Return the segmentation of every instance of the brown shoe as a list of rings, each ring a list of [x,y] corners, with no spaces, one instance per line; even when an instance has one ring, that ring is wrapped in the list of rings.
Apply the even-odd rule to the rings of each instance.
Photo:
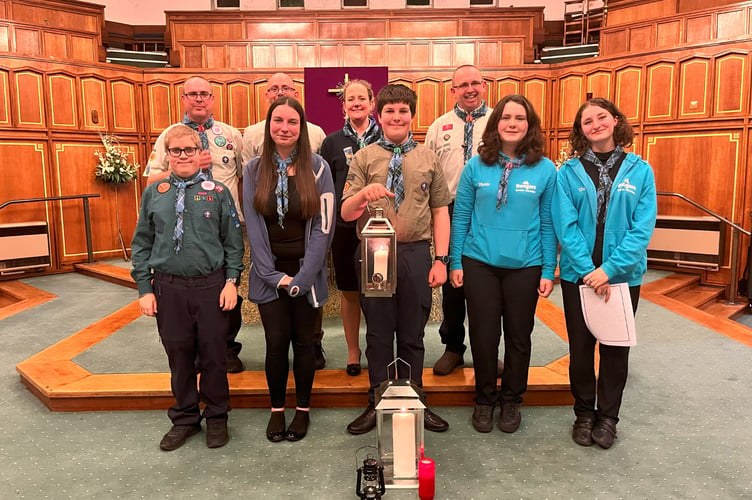
[[[609,417],[601,417],[596,421],[591,434],[592,438],[602,449],[608,449],[612,446],[617,434],[616,429],[616,420]]]
[[[198,425],[173,425],[171,429],[164,435],[160,443],[160,448],[164,451],[172,451],[182,446],[188,438],[196,434],[202,430],[200,424]]]
[[[207,427],[207,432],[206,439],[208,448],[219,448],[225,445],[229,441],[229,437],[227,427],[227,421],[223,419],[222,420],[214,419],[206,419]]]
[[[434,375],[448,375],[452,373],[456,367],[464,365],[464,360],[462,355],[448,350],[437,360],[433,368]]]
[[[578,416],[573,425],[572,438],[576,444],[583,446],[590,446],[594,443],[591,434],[595,421],[594,417],[590,416]]]
[[[506,433],[514,433],[519,427],[521,423],[520,403],[503,403],[502,405],[501,412],[497,421],[497,427],[502,431]]]

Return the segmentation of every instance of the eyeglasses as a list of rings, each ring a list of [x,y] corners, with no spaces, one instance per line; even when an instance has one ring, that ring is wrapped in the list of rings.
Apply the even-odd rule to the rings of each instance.
[[[457,90],[465,91],[469,89],[470,87],[477,88],[482,86],[484,82],[480,81],[474,81],[470,82],[466,82],[456,86],[451,87]]]
[[[167,151],[170,156],[175,157],[180,157],[184,152],[187,157],[191,157],[197,154],[200,148],[196,147],[188,147],[184,148],[168,148]]]
[[[296,92],[294,87],[287,86],[285,85],[280,87],[276,86],[271,87],[266,90],[268,93],[279,94],[284,94]]]
[[[213,94],[209,92],[205,91],[201,91],[203,92],[192,92],[184,93],[183,96],[191,100],[196,100],[199,96],[203,100],[205,100],[213,96]]]

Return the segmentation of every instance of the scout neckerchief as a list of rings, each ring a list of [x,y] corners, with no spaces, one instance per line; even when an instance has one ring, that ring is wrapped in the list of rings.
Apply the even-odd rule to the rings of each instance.
[[[294,147],[288,158],[284,159],[274,150],[273,158],[277,166],[277,186],[275,190],[278,220],[280,227],[284,228],[283,222],[288,209],[288,200],[289,196],[288,189],[288,168],[295,160],[298,150]]]
[[[521,166],[524,162],[526,154],[518,158],[511,159],[500,151],[499,156],[499,162],[501,166],[503,163],[503,170],[497,193],[497,198],[496,209],[500,210],[501,206],[507,204],[508,183],[512,170]]]
[[[605,223],[607,208],[610,197],[610,193],[613,182],[609,174],[610,169],[612,168],[621,156],[623,149],[621,146],[617,145],[610,155],[604,166],[601,161],[590,148],[583,154],[582,159],[590,162],[598,168],[599,180],[598,186],[596,191],[597,197],[597,207],[598,221]]]
[[[388,151],[392,151],[392,156],[389,163],[386,188],[395,194],[395,212],[397,212],[400,205],[405,198],[403,172],[402,171],[403,155],[408,153],[418,145],[413,139],[413,133],[409,131],[406,141],[400,145],[395,145],[382,136],[376,143]]]
[[[201,146],[202,150],[209,150],[209,139],[206,130],[211,129],[215,123],[212,116],[211,116],[201,125],[191,120],[185,112],[182,123],[188,126],[198,132],[201,142]],[[211,164],[206,172],[208,179],[213,179]]]
[[[374,118],[369,116],[369,124],[366,130],[362,136],[358,136],[357,132],[353,128],[349,118],[346,118],[343,130],[344,136],[353,138],[358,143],[359,149],[361,149],[379,139],[381,135],[381,131]]]
[[[469,113],[464,110],[457,104],[455,104],[454,111],[459,118],[464,121],[464,141],[463,145],[464,157],[464,161],[466,164],[472,155],[473,143],[473,132],[475,120],[483,116],[487,113],[488,109],[484,101],[481,106]]]
[[[199,170],[194,176],[188,179],[181,179],[173,174],[171,174],[171,182],[176,188],[176,201],[175,205],[176,221],[173,238],[174,244],[174,250],[177,255],[183,247],[183,216],[185,208],[185,189],[199,182],[206,181],[207,177],[203,171]]]

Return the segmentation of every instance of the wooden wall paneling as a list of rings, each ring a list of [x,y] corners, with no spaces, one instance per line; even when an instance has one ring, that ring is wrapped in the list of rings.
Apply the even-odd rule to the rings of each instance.
[[[523,64],[526,58],[525,53],[524,41],[520,39],[521,40],[504,40],[500,41],[501,47],[500,51],[501,55],[501,63],[506,66],[511,65],[519,65]]]
[[[476,42],[464,42],[456,41],[454,47],[454,63],[451,65],[455,67],[465,64],[476,64],[475,58],[476,48]]]
[[[711,67],[709,59],[696,57],[680,62],[681,85],[679,90],[680,96],[679,116],[682,118],[693,117],[703,117],[708,116],[709,102],[709,84]]]
[[[451,66],[453,46],[451,41],[431,41],[431,60],[433,66]]]
[[[554,146],[550,155],[549,154],[549,158],[556,163],[560,165],[562,163],[569,157],[570,149],[570,144],[567,137],[555,137],[554,140]]]
[[[490,40],[483,40],[478,42],[478,66],[500,66],[504,57],[503,51],[500,50],[499,43],[498,41]]]
[[[258,68],[269,68],[274,67],[272,52],[272,48],[266,44],[252,44],[251,49],[251,67]]]
[[[534,106],[541,118],[541,125],[543,128],[547,127],[548,121],[548,105],[547,101],[548,97],[547,91],[548,83],[548,79],[543,77],[529,77],[524,80],[524,95]]]
[[[210,69],[220,69],[229,67],[229,63],[226,52],[226,48],[224,44],[217,45],[208,45],[204,47],[205,57],[202,67]]]
[[[228,104],[229,124],[241,131],[250,124],[255,123],[253,114],[254,104],[254,97],[251,89],[251,85],[245,82],[231,82],[227,84]]]
[[[346,41],[341,44],[341,51],[342,55],[341,64],[345,64],[353,66],[362,66],[366,64],[364,55],[363,44],[358,42],[347,43]]]
[[[50,117],[50,125],[54,128],[78,128],[77,111],[77,104],[76,79],[74,76],[66,74],[52,74],[48,76],[50,107],[49,105]]]
[[[448,112],[453,108],[456,102],[455,98],[452,93],[452,83],[451,79],[441,81],[439,92],[442,97],[438,116]]]
[[[391,68],[401,68],[408,67],[408,44],[405,42],[387,42],[387,56],[386,65]]]
[[[136,85],[131,82],[123,80],[111,80],[109,85],[110,91],[110,101],[112,104],[111,118],[112,128],[115,132],[132,132],[134,133],[139,131],[136,107]]]
[[[0,69],[0,126],[11,127],[11,97],[9,83],[9,71],[4,69]]]
[[[46,6],[39,2],[30,1],[26,2],[14,0],[12,8],[12,18],[20,22],[62,30],[93,33],[100,33],[103,18],[104,6],[94,6],[89,10],[82,9],[83,5],[72,6],[64,10],[60,4]]]
[[[84,129],[101,131],[107,129],[108,123],[106,99],[107,94],[106,89],[106,80],[96,77],[80,77],[81,109],[82,116],[81,121]]]
[[[274,53],[275,67],[280,68],[290,68],[296,66],[296,61],[294,48],[294,44],[283,44],[279,43],[274,45]]]
[[[5,139],[0,142],[0,165],[4,166],[0,171],[0,186],[3,186],[3,201],[49,196],[47,161],[47,141],[35,140],[27,140]],[[29,203],[9,206],[0,211],[0,223],[16,223],[21,222],[46,221],[51,228],[53,224],[50,203]],[[9,167],[15,165],[20,165],[23,169],[23,179],[19,175],[19,169]]]
[[[497,101],[496,96],[496,82],[494,76],[484,76],[483,80],[485,84],[485,100],[488,107],[493,107]],[[445,106],[453,107],[455,99],[451,98],[452,103],[445,103]],[[451,78],[449,81],[451,82]]]
[[[741,134],[738,130],[691,133],[670,133],[652,134],[645,137],[644,156],[654,169],[657,190],[679,192],[731,220],[736,220],[741,215],[736,213],[738,190],[734,188],[743,178],[740,170]],[[660,197],[658,213],[665,215],[705,215],[688,204],[672,198],[667,199]],[[709,151],[713,151],[713,161],[707,161]],[[698,175],[687,175],[694,171]]]
[[[26,127],[43,128],[46,126],[45,113],[45,99],[42,82],[43,78],[43,74],[28,70],[14,72],[14,84],[13,93],[16,97],[15,102],[16,124],[22,128]]]
[[[61,196],[74,194],[99,193],[102,197],[91,199],[90,206],[93,252],[98,257],[115,256],[122,253],[118,237],[115,198],[116,188],[120,222],[126,246],[130,243],[137,219],[139,190],[138,183],[134,182],[117,186],[96,182],[94,174],[97,159],[94,152],[103,151],[103,146],[97,143],[55,142],[53,146],[53,182],[55,195]],[[87,253],[82,206],[80,200],[54,202],[59,220],[60,235],[58,240],[59,260],[63,264],[81,261]],[[131,161],[138,161],[137,146],[124,143],[120,143]]]
[[[432,78],[417,80],[413,87],[418,97],[418,104],[413,129],[415,131],[425,134],[430,126],[442,113],[440,112],[442,103],[441,92],[443,86],[440,81]]]
[[[273,40],[296,39],[316,39],[318,35],[314,21],[303,21],[299,22],[291,21],[280,22],[280,20],[258,21],[249,20],[245,22],[245,39],[250,40]],[[195,40],[195,35],[186,34],[181,38]],[[242,39],[237,37],[226,37],[220,39]],[[176,26],[181,26],[177,23],[172,24]],[[306,16],[310,16],[310,13],[305,13]]]
[[[577,111],[580,105],[584,102],[585,96],[583,77],[582,75],[568,75],[559,79],[559,121],[558,123],[560,127],[571,127]]]
[[[714,81],[715,89],[713,114],[717,116],[740,115],[745,112],[750,78],[747,68],[748,64],[748,56],[744,54],[728,54],[716,58],[715,62]]]
[[[187,45],[182,48],[181,66],[187,68],[200,68],[204,67],[203,45]]]
[[[747,7],[740,7],[735,9],[716,13],[716,32],[715,37],[718,39],[732,39],[743,36],[747,34],[746,17],[747,19]]]
[[[60,59],[68,59],[68,38],[65,33],[50,32],[48,31],[43,33],[42,41],[43,45],[43,52],[45,56]]]
[[[654,29],[652,24],[649,24],[641,26],[634,27],[628,30],[629,38],[628,47],[630,52],[640,52],[648,50],[655,46],[655,38]]]
[[[358,39],[367,35],[370,38],[387,38],[387,29],[385,20],[351,19],[342,21],[333,21],[323,20],[318,22],[318,39],[326,40],[329,39],[335,40],[342,39]]]
[[[172,114],[172,109],[171,88],[169,84],[161,82],[149,82],[147,85],[147,92],[149,108],[149,132],[158,134],[173,123]]]
[[[637,2],[633,1],[610,2],[608,11],[607,24],[609,27],[643,20],[669,16],[676,13],[676,0],[653,0]]]
[[[713,17],[710,13],[694,17],[688,17],[686,20],[685,37],[686,35],[685,43],[690,44],[712,41],[712,25]]]
[[[97,53],[98,43],[96,43],[96,38],[87,36],[70,35],[70,54],[72,59],[81,61],[92,62],[97,62]]]
[[[404,20],[393,18],[389,22],[389,31],[387,36],[391,38],[428,38],[451,37],[459,36],[457,22],[454,20],[430,20],[420,19],[421,16],[416,16],[416,19]]]
[[[13,46],[18,54],[22,56],[38,56],[42,54],[41,45],[41,36],[40,31],[41,30],[16,26],[13,30],[14,38]]]
[[[249,46],[248,44],[230,44],[227,46],[228,54],[228,64],[230,68],[244,69],[249,67],[249,56],[248,52]]]
[[[676,77],[676,64],[672,62],[658,62],[647,66],[646,115],[646,120],[671,120],[676,118],[675,107],[676,91],[678,84]]]
[[[642,67],[628,66],[616,70],[615,103],[629,121],[633,123],[641,121],[641,113],[643,76]]]
[[[431,66],[430,55],[431,50],[429,42],[420,42],[414,41],[409,44],[409,67],[426,67]]]
[[[612,73],[607,71],[598,70],[590,73],[586,76],[585,91],[587,93],[591,93],[593,97],[602,97],[611,100],[612,98],[612,79],[611,81]]]
[[[9,52],[11,48],[11,42],[10,38],[11,34],[9,24],[0,23],[0,52]]]
[[[214,95],[214,99],[213,116],[218,120],[226,123],[225,102],[225,85],[221,82],[216,82],[212,81],[211,83],[212,91]],[[180,93],[182,96],[182,85],[181,87]]]
[[[266,98],[266,94],[267,80],[257,81],[252,83],[253,93],[255,99],[256,105],[253,109],[255,113],[255,117],[253,119],[253,123],[256,123],[265,120],[265,119],[269,105]]]
[[[495,85],[496,90],[494,104],[500,100],[507,95],[520,93],[520,82],[517,78],[506,77],[496,80]]]
[[[627,52],[628,48],[627,41],[627,34],[625,30],[619,30],[621,31],[609,32],[602,32],[600,40],[600,56],[606,56]]]
[[[319,47],[320,55],[320,65],[323,67],[332,67],[341,66],[341,59],[339,45],[338,43],[328,42],[326,43],[321,43]],[[277,62],[276,61],[275,67],[285,67]]]
[[[682,26],[682,22],[679,20],[671,20],[669,21],[658,21],[656,24],[656,41],[655,45],[657,48],[668,47],[676,47],[680,45],[683,37]]]
[[[375,43],[369,43],[367,42],[364,44],[365,58],[366,65],[373,66],[382,66],[386,65],[386,44],[381,42]],[[445,46],[449,45],[448,49],[441,49],[441,57],[445,57],[449,58],[451,53],[451,45],[447,44],[441,44]],[[436,57],[437,53],[434,53],[434,57]]]
[[[313,43],[308,44],[304,43],[296,44],[296,67],[300,68],[320,66],[317,62],[317,45]],[[371,64],[366,61],[363,65],[367,65]]]

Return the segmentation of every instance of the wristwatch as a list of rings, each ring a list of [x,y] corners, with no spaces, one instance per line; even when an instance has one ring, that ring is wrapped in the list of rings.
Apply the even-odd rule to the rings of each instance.
[[[439,261],[446,265],[447,264],[449,264],[449,256],[443,255],[445,256],[440,256],[438,255],[434,257],[435,262],[436,261]]]
[[[226,283],[238,284],[237,283],[237,277],[226,278]]]

